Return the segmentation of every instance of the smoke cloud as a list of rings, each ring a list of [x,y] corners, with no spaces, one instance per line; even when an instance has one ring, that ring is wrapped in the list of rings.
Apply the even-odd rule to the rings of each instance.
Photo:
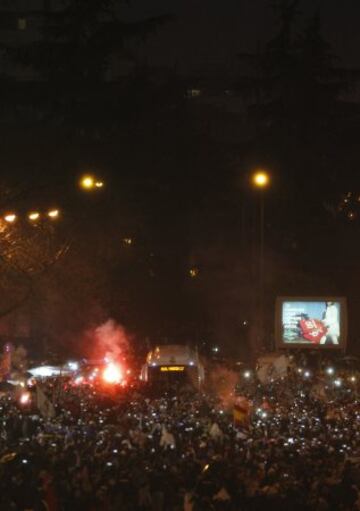
[[[209,378],[212,389],[216,393],[218,398],[221,402],[224,407],[228,408],[232,406],[235,399],[235,393],[234,393],[236,384],[239,382],[239,376],[237,372],[233,371],[221,366],[217,366],[212,369],[209,373]]]
[[[123,326],[119,325],[114,320],[110,319],[96,328],[91,332],[91,336],[93,343],[94,356],[97,358],[105,358],[110,361],[115,361],[121,359],[128,354],[130,347],[130,339]]]

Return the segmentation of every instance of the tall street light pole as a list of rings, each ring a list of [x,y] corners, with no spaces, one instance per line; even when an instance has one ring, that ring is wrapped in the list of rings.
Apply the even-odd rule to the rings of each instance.
[[[258,301],[258,320],[259,340],[263,345],[264,337],[264,287],[265,265],[264,249],[265,217],[265,199],[264,195],[265,189],[270,185],[270,176],[266,171],[258,170],[252,174],[252,183],[255,188],[259,190],[259,278]]]

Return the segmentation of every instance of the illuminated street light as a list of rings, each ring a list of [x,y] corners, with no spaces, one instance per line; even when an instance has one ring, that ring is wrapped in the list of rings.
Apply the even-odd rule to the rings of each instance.
[[[58,218],[60,213],[58,209],[53,209],[48,211],[48,215],[51,219],[55,219]]]
[[[30,212],[28,215],[28,219],[31,221],[35,221],[39,219],[40,217],[40,213],[38,212]]]
[[[9,213],[4,216],[4,220],[9,223],[14,223],[17,219],[17,217],[15,213]]]
[[[95,181],[94,177],[89,175],[86,175],[81,178],[80,183],[81,188],[82,188],[86,190],[90,190],[94,188],[95,186]]]
[[[333,367],[329,367],[326,369],[326,373],[329,375],[333,375],[334,373],[334,369]]]
[[[244,378],[249,379],[251,376],[251,372],[249,371],[245,371],[244,374]]]
[[[100,189],[104,187],[104,182],[100,180],[98,180],[95,176],[91,175],[85,175],[81,177],[79,184],[82,189],[88,191],[92,191],[95,189]]]
[[[132,245],[133,241],[132,238],[124,238],[123,241],[124,244],[129,246]]]
[[[265,286],[264,282],[265,268],[265,259],[264,255],[265,237],[265,190],[270,184],[270,176],[268,172],[259,169],[253,172],[251,176],[251,180],[253,187],[257,189],[259,193],[259,212],[258,216],[259,226],[259,269],[258,292],[258,321],[260,342],[263,343],[264,339],[264,306]]]
[[[260,188],[264,188],[268,186],[270,182],[270,177],[268,173],[264,171],[260,170],[261,171],[256,171],[252,176],[252,182],[255,187]]]

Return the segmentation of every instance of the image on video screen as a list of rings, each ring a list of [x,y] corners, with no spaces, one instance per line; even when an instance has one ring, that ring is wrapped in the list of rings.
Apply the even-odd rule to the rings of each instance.
[[[341,319],[341,308],[339,302],[323,301],[286,301],[282,303],[282,340],[284,344],[300,344],[318,346],[340,345],[341,341],[340,329]]]

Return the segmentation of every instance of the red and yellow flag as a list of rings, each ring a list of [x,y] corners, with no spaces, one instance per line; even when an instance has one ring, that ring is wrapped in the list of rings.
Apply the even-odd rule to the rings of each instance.
[[[233,419],[235,424],[244,424],[248,422],[250,409],[250,404],[248,400],[245,396],[238,396],[235,401],[234,403],[233,412]]]

